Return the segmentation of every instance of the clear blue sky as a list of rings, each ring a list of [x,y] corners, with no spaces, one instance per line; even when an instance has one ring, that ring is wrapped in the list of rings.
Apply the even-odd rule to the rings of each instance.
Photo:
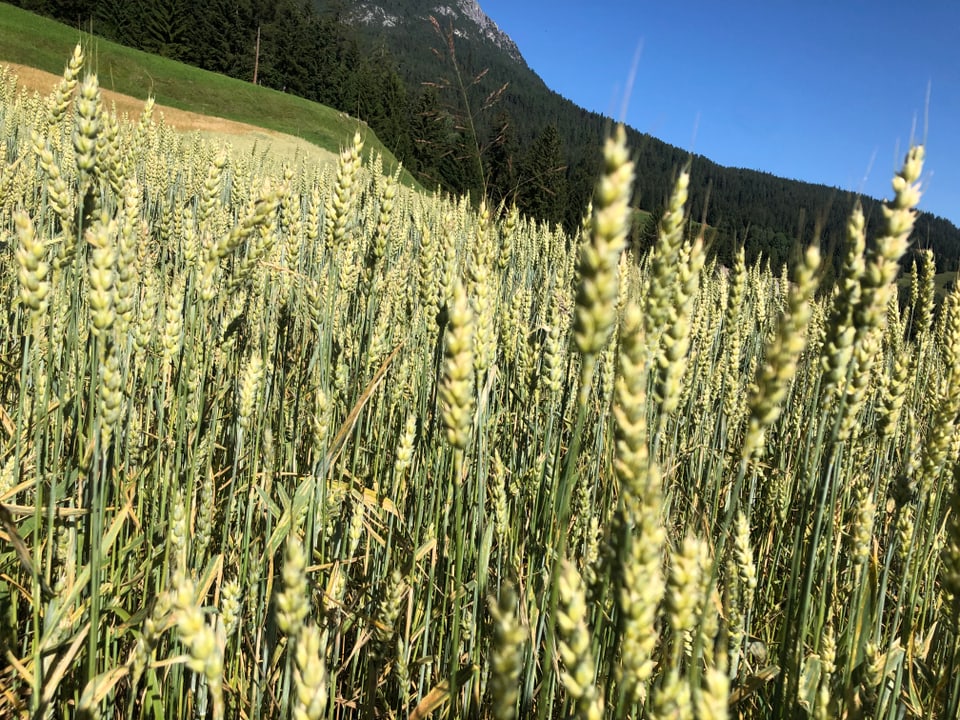
[[[926,140],[927,159],[921,208],[960,224],[960,2],[949,0],[894,2],[887,0],[689,0],[626,0],[620,3],[561,0],[479,0],[484,11],[516,42],[529,65],[555,91],[584,107],[619,119],[630,70],[639,47],[639,60],[625,118],[630,126],[725,165],[751,168],[885,198],[890,197],[890,177],[899,167],[912,136]]]

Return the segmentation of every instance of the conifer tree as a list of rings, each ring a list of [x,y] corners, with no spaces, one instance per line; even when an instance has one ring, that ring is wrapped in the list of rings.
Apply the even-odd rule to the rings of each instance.
[[[556,223],[563,222],[567,199],[566,170],[560,136],[555,124],[550,124],[545,127],[531,147],[524,160],[519,187],[518,207],[524,213]]]

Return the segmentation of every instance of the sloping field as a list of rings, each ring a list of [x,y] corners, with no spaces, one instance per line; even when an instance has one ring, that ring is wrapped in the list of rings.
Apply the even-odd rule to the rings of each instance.
[[[279,161],[295,162],[302,161],[308,164],[334,162],[337,155],[302,138],[236,121],[158,104],[154,106],[155,117],[162,118],[164,123],[184,133],[197,132],[208,139],[217,139],[227,143],[238,153],[268,153]],[[1,63],[8,66],[17,78],[18,87],[44,95],[52,91],[60,79],[58,75],[17,63]],[[105,104],[116,110],[119,117],[125,115],[134,119],[142,113],[145,103],[144,99],[109,90],[101,89]]]
[[[139,99],[140,104],[151,95],[163,112],[167,123],[179,128],[214,134],[227,133],[231,144],[237,149],[255,148],[259,156],[268,145],[270,152],[296,156],[300,148],[306,150],[308,143],[334,154],[349,143],[357,129],[361,132],[367,152],[382,154],[384,171],[392,173],[398,161],[365,123],[347,114],[315,102],[123,46],[85,33],[5,3],[0,3],[0,63],[36,68],[59,77],[66,61],[79,41],[83,46],[88,60],[87,69],[98,74],[101,89]],[[49,76],[39,76],[37,89],[41,94],[49,93],[53,86]],[[401,179],[405,185],[417,186],[416,181],[405,171]],[[204,116],[212,126],[190,126],[201,121],[190,115]],[[32,73],[21,76],[23,84],[32,86]],[[240,125],[259,130],[240,131]],[[186,113],[186,118],[174,113],[174,109]],[[118,100],[117,111],[124,112]],[[281,139],[272,132],[288,136]]]

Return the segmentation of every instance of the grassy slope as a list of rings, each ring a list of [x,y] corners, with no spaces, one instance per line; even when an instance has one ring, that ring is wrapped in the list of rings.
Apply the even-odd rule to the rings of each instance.
[[[283,93],[122,46],[87,34],[4,3],[0,3],[0,61],[19,63],[60,75],[77,41],[83,42],[88,60],[86,65],[97,73],[101,87],[140,98],[152,95],[159,104],[242,122],[299,137],[333,152],[348,144],[358,126],[358,121],[326,106]],[[366,149],[382,152],[385,170],[389,172],[396,166],[396,159],[380,142],[369,128],[362,124]]]

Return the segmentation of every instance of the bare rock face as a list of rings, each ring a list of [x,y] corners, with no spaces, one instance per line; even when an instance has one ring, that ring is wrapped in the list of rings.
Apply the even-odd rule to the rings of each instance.
[[[462,15],[470,19],[479,29],[482,35],[506,52],[515,60],[523,62],[519,49],[512,39],[504,32],[486,15],[476,0],[458,0],[458,5]]]
[[[358,2],[355,9],[350,15],[351,22],[390,28],[395,28],[413,20],[426,20],[431,16],[435,17],[445,30],[448,23],[452,23],[455,35],[473,40],[480,40],[491,43],[504,52],[513,60],[521,64],[526,65],[517,45],[483,10],[476,0],[449,0],[443,4],[422,3],[423,10],[407,16],[397,15],[395,9],[386,2]]]

